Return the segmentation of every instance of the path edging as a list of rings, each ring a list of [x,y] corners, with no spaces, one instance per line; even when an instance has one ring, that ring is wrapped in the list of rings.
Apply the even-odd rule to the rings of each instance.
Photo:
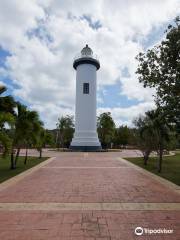
[[[180,211],[180,204],[178,203],[145,203],[135,203],[131,202],[127,203],[128,202],[108,203],[68,203],[48,202],[44,202],[40,203],[0,203],[0,211]]]

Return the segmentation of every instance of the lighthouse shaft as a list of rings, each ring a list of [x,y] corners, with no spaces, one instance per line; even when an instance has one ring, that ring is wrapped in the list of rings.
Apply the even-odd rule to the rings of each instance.
[[[97,133],[96,114],[96,72],[100,66],[98,59],[93,58],[92,51],[87,45],[81,52],[82,56],[74,61],[73,65],[76,70],[76,96],[75,127],[75,131],[73,139],[70,148],[74,150],[91,151],[97,150],[101,149],[101,145],[99,141]]]
[[[78,66],[77,70],[76,83],[76,106],[75,127],[77,131],[82,131],[87,132],[91,131],[96,132],[96,67],[90,64],[83,64]]]

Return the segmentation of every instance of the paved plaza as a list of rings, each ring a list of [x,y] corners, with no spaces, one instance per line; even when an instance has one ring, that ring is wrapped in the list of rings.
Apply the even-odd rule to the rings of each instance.
[[[155,239],[180,240],[180,190],[177,186],[159,178],[139,168],[123,159],[123,152],[119,153],[75,153],[69,152],[65,153],[61,152],[57,153],[47,153],[53,157],[33,168],[1,184],[0,185],[0,239],[7,240],[79,240],[108,240]],[[150,229],[164,229],[173,230],[173,233],[161,234],[144,234],[140,236],[135,235],[134,231],[136,227],[140,227]],[[129,156],[133,155],[129,152]]]

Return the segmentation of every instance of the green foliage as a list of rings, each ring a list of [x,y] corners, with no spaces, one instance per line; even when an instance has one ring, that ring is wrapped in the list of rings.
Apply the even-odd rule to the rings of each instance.
[[[10,128],[14,123],[15,122],[14,117],[11,113],[5,112],[0,112],[0,129],[3,130],[5,125],[5,124],[9,125]]]
[[[50,146],[54,146],[54,141],[53,134],[47,130],[45,130],[44,143],[44,145],[42,146],[46,147],[47,145]]]
[[[136,145],[142,152],[144,159],[144,164],[146,165],[149,158],[150,153],[154,150],[156,150],[157,143],[156,140],[156,133],[155,133],[153,124],[147,116],[141,117],[143,116],[141,116],[134,120],[134,124],[136,127],[135,135],[136,137]]]
[[[57,127],[58,131],[58,140],[57,138],[58,143],[58,147],[63,147],[61,148],[68,147],[69,147],[70,144],[73,136],[74,130],[74,123],[73,116],[65,115],[67,116],[62,116],[62,117],[58,119]]]
[[[2,86],[0,86],[0,144],[3,148],[3,154],[4,156],[10,152],[12,142],[6,130],[6,126],[7,124],[10,129],[13,126],[14,122],[14,115],[13,117],[15,103],[12,97],[8,96],[1,96],[1,94],[5,92],[6,91],[6,87]]]
[[[100,115],[97,120],[97,125],[98,135],[103,148],[107,148],[112,143],[114,135],[115,129],[115,124],[111,116],[111,114],[110,112],[106,112],[101,114]]]
[[[42,147],[47,144],[51,144],[52,140],[52,136],[47,132],[43,129],[43,124],[40,120],[37,112],[28,110],[26,106],[23,105],[19,102],[15,102],[11,96],[0,96],[0,146],[3,150],[4,156],[11,152],[11,169],[15,169],[18,161],[20,150],[23,147],[28,149],[30,147],[37,147],[40,151],[40,158],[42,154]],[[6,87],[0,85],[0,95],[6,91]],[[26,154],[24,163],[26,164],[27,160],[27,151],[26,149]],[[17,149],[16,155],[14,159],[15,149]],[[16,107],[16,112],[15,110]]]
[[[15,116],[15,127],[13,137],[14,146],[21,147],[21,146],[34,145],[32,144],[36,142],[36,137],[41,128],[42,124],[42,123],[39,119],[38,113],[36,111],[32,111],[28,110],[26,106],[22,105],[21,103],[17,103],[17,112]]]
[[[137,71],[139,81],[143,83],[145,87],[154,87],[157,93],[156,100],[157,105],[163,108],[168,118],[169,122],[174,122],[180,126],[180,19],[178,16],[175,20],[174,25],[170,25],[166,31],[166,36],[164,40],[158,45],[149,50],[145,53],[140,53],[137,57],[139,64]]]
[[[5,86],[1,85],[0,86],[0,95],[6,91],[7,89]]]
[[[114,133],[113,142],[116,147],[120,147],[122,146],[124,147],[129,144],[131,133],[130,129],[126,126],[120,126],[120,127],[115,129]]]
[[[39,116],[37,112],[28,110],[27,107],[18,102],[17,105],[17,112],[15,116],[15,127],[13,131],[12,132],[13,145],[12,146],[12,155],[11,153],[12,158],[11,160],[12,164],[12,168],[15,168],[18,158],[20,149],[23,147],[28,148],[36,145],[39,138],[39,134],[41,130],[43,123],[39,120]],[[14,148],[17,148],[18,150],[16,155],[15,164],[13,164],[14,159],[13,156]],[[27,157],[27,153],[25,159],[25,163],[26,165]]]
[[[5,132],[1,131],[0,132],[0,142],[3,146],[4,150],[3,148],[3,156],[5,157],[9,152],[11,148],[12,141],[11,140]]]
[[[158,167],[158,171],[161,172],[162,164],[162,158],[164,149],[168,149],[169,146],[172,139],[172,134],[173,128],[169,123],[162,109],[158,108],[158,109],[146,112],[146,113],[145,117],[140,117],[136,120],[134,121],[135,125],[137,128],[137,139],[138,147],[140,148],[142,152],[144,157],[144,162],[146,166],[147,162],[150,153],[154,150],[158,152],[159,156]]]
[[[49,146],[53,145],[53,135],[46,130],[42,128],[41,128],[37,135],[35,136],[37,136],[36,140],[35,145],[40,154],[39,157],[40,159],[42,156],[42,149],[44,146],[45,148],[47,144]]]

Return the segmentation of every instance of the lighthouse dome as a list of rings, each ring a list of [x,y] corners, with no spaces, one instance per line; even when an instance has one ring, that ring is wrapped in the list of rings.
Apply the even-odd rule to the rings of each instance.
[[[86,44],[86,45],[81,51],[81,55],[84,56],[92,56],[93,54],[93,52],[91,48]]]
[[[87,44],[81,51],[81,53],[77,55],[74,59],[73,65],[74,69],[78,68],[76,67],[82,64],[90,64],[94,65],[97,69],[97,71],[100,67],[100,64],[98,59],[96,55],[94,55],[92,50]]]

